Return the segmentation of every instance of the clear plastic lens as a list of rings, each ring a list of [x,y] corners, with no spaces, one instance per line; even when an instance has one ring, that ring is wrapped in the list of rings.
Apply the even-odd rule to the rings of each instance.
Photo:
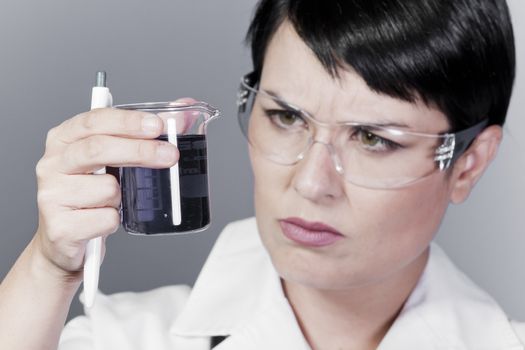
[[[337,172],[350,182],[363,187],[388,189],[402,187],[424,178],[437,171],[445,171],[465,152],[474,140],[489,124],[489,119],[480,120],[477,124],[453,133],[433,134],[417,132],[371,124],[348,122],[325,123],[317,120],[306,112],[265,91],[257,90],[258,72],[252,72],[242,78],[238,96],[238,118],[241,129],[253,148],[267,158],[279,164],[288,165],[294,164],[303,159],[311,146],[318,143],[327,147]]]
[[[371,125],[352,123],[333,125],[326,125],[315,120],[305,113],[285,108],[282,102],[263,92],[252,92],[248,98],[248,103],[252,103],[245,112],[239,114],[239,122],[249,142],[256,150],[267,158],[279,164],[290,165],[298,162],[313,144],[321,143],[327,146],[337,170],[350,182],[361,186],[373,188],[388,188],[404,186],[430,174],[438,169],[438,164],[434,159],[436,150],[443,142],[443,136],[407,132],[402,130]],[[323,129],[328,130],[329,142],[317,142],[319,132]]]

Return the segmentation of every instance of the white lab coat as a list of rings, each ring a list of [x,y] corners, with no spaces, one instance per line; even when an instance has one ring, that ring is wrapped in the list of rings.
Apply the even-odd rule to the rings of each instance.
[[[98,294],[95,306],[86,314],[71,321],[62,332],[59,350],[209,350],[211,336],[230,335],[214,349],[219,350],[274,350],[309,349],[281,287],[280,280],[258,236],[255,219],[251,218],[228,225],[221,234],[207,260],[193,289],[182,285],[164,287],[143,293],[121,293],[109,296]],[[432,244],[428,263],[422,277],[378,349],[389,350],[525,350],[525,323],[511,322],[495,301],[457,269],[437,245]]]

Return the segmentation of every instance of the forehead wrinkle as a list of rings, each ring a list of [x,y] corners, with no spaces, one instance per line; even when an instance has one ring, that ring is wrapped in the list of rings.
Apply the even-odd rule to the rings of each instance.
[[[319,101],[319,97],[314,90],[313,84],[308,84],[307,79],[306,81],[296,80],[293,81],[284,79],[277,80],[273,83],[270,77],[270,84],[263,80],[261,83],[260,89],[275,96],[284,102],[304,111],[313,116],[317,114],[320,108],[320,104],[315,101]]]
[[[299,75],[298,80],[290,80],[276,79],[277,83],[273,85],[261,83],[261,89],[267,91],[272,91],[285,102],[294,106],[306,112],[317,119],[330,122],[339,120],[338,116],[344,117],[348,109],[345,102],[350,95],[351,101],[356,100],[359,93],[359,89],[353,88],[345,92],[340,81],[329,76],[325,73],[322,77],[316,77],[315,83],[312,83],[313,78],[305,79],[306,75]],[[342,118],[341,121],[348,121],[347,118]]]

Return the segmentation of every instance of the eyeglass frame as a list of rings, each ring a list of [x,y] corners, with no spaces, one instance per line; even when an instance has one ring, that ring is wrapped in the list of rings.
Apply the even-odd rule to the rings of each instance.
[[[397,135],[402,134],[432,138],[441,138],[444,140],[442,144],[436,148],[434,160],[439,164],[438,168],[442,172],[450,168],[453,163],[468,149],[478,135],[488,126],[489,120],[485,119],[468,128],[451,133],[447,132],[438,134],[426,133],[403,130],[393,127],[389,127],[381,126],[380,129]],[[276,101],[283,106],[316,124],[323,126],[342,125],[349,125],[353,126],[358,125],[367,125],[378,128],[378,125],[353,122],[342,122],[328,123],[317,120],[310,113],[279,98],[278,97],[258,89],[259,79],[259,75],[255,71],[242,76],[237,96],[238,116],[238,120],[241,130],[249,143],[250,140],[243,127],[242,118],[248,108],[252,112],[256,94],[263,94]],[[298,158],[292,165],[301,160],[298,154]],[[253,97],[250,104],[248,103],[250,99],[250,93]]]

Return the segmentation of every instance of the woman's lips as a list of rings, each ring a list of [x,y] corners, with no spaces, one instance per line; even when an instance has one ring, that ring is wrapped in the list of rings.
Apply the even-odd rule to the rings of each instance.
[[[332,244],[345,237],[341,233],[327,225],[316,222],[308,222],[299,218],[286,218],[288,219],[279,220],[280,225],[284,235],[291,240],[299,244],[311,247],[320,247]]]

